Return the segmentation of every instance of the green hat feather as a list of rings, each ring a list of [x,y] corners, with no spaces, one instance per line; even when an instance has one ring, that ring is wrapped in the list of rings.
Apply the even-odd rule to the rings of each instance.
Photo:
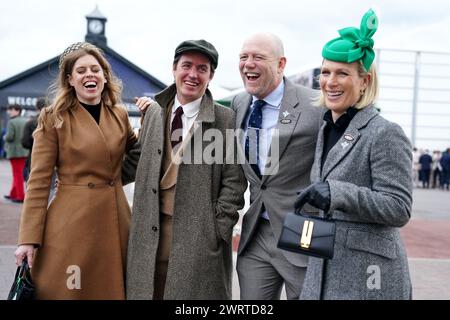
[[[374,43],[372,36],[376,32],[378,25],[378,19],[374,11],[371,9],[366,12],[361,21],[360,29],[350,27],[339,30],[340,37],[332,40],[325,44],[322,51],[322,56],[327,60],[350,63],[361,60],[367,72],[369,70],[375,57],[375,53],[373,49]]]

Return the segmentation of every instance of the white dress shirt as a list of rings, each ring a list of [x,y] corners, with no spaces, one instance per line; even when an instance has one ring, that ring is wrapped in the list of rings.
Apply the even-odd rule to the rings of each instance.
[[[258,166],[262,175],[264,175],[267,158],[272,140],[273,129],[276,129],[278,121],[280,108],[284,92],[284,81],[283,79],[276,89],[263,99],[266,103],[262,108],[262,123],[259,135],[259,143]],[[245,149],[245,141],[247,134],[247,129],[250,116],[253,110],[254,102],[259,99],[252,95],[252,104],[246,116],[245,122],[245,134],[242,142]],[[268,219],[267,211],[263,211],[262,217]]]
[[[172,108],[171,120],[171,124],[175,116],[175,113],[178,107],[183,106],[183,115],[181,116],[182,120],[183,128],[183,141],[184,141],[197,116],[199,112],[201,101],[203,96],[196,100],[186,104],[182,106],[176,95],[175,97],[174,104]]]

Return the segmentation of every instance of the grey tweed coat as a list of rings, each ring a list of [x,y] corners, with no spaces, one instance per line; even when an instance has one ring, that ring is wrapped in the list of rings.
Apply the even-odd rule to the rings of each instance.
[[[323,147],[323,124],[319,134],[311,177],[312,182],[328,181],[331,193],[330,211],[336,222],[336,235],[333,260],[328,260],[324,269],[324,259],[310,258],[300,299],[321,299],[321,280],[323,284],[322,299],[411,299],[411,284],[406,253],[398,230],[409,221],[412,202],[412,152],[410,143],[400,127],[382,118],[373,106],[368,106],[355,115],[344,134],[330,151],[321,171],[320,167]]]
[[[239,217],[238,210],[244,206],[244,194],[247,184],[240,165],[235,162],[233,164],[207,163],[203,161],[199,164],[181,163],[179,167],[174,202],[172,247],[169,259],[164,299],[221,299],[231,299],[232,273],[232,230]],[[159,236],[159,187],[161,175],[161,166],[164,143],[164,114],[176,95],[176,88],[173,84],[155,97],[156,102],[147,110],[138,141],[133,149],[127,154],[123,168],[123,179],[125,183],[135,179],[135,189],[129,240],[126,280],[126,291],[127,299],[153,299],[155,265]],[[196,134],[202,135],[207,129],[216,129],[225,136],[225,129],[235,129],[235,114],[231,109],[215,104],[208,89],[202,100],[199,113],[195,121],[203,125],[196,130],[192,139],[196,140]],[[203,141],[198,144],[193,143],[192,148],[200,146],[202,153],[211,142]],[[224,138],[222,144],[236,148],[236,144]],[[191,155],[196,156],[198,150],[191,149]]]

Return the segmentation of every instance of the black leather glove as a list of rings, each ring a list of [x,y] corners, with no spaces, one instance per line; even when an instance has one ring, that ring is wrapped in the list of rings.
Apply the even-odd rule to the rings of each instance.
[[[329,210],[331,198],[330,188],[328,182],[324,181],[326,182],[321,182],[313,184],[309,186],[305,189],[300,192],[298,197],[295,202],[294,206],[297,212],[299,212],[303,206],[307,203],[317,208],[326,212]]]

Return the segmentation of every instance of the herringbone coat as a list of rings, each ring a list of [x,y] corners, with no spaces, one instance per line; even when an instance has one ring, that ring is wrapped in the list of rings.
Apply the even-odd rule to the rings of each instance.
[[[355,115],[344,134],[330,151],[321,171],[321,160],[323,149],[323,142],[324,123],[319,133],[314,163],[311,173],[311,182],[328,181],[331,193],[330,211],[336,222],[336,235],[333,259],[328,261],[324,271],[324,260],[317,258],[310,258],[300,299],[319,299],[321,295],[321,282],[323,282],[323,299],[409,299],[411,295],[411,285],[407,259],[403,243],[398,230],[409,221],[412,203],[412,151],[410,142],[398,125],[390,122],[381,117],[373,106],[368,106]],[[322,279],[323,270],[325,274]]]
[[[205,163],[203,156],[191,148],[191,155],[199,156],[200,164],[182,162],[179,166],[175,194],[172,231],[173,235],[164,296],[165,300],[182,299],[231,299],[232,285],[232,231],[239,218],[238,210],[244,206],[244,194],[247,184],[240,165],[236,163]],[[135,187],[128,253],[127,276],[127,299],[153,299],[155,266],[159,240],[160,218],[159,190],[164,149],[165,115],[175,96],[176,88],[173,84],[155,97],[156,103],[148,108],[138,142],[125,159],[123,174],[124,181],[132,181],[135,177]],[[211,142],[202,140],[203,135],[207,129],[216,129],[225,137],[227,129],[234,129],[235,123],[234,113],[231,109],[215,104],[208,90],[202,100],[199,113],[196,120],[201,126],[194,130],[193,143],[188,148],[200,147],[201,154]],[[235,143],[224,138],[223,143],[234,148]],[[199,137],[200,143],[194,142]]]

